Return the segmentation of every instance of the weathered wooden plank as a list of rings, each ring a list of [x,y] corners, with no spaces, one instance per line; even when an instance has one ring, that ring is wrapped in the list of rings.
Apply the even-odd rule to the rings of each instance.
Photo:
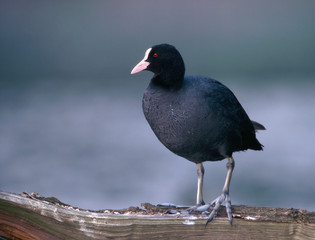
[[[205,228],[205,222],[207,217],[200,214],[174,215],[165,214],[166,208],[154,206],[150,204],[143,204],[142,208],[132,207],[121,210],[112,210],[92,211],[74,208],[61,202],[54,198],[46,198],[35,195],[21,195],[4,192],[0,192],[0,236],[12,239],[45,239],[74,239],[78,240],[93,239],[195,239],[315,239],[315,213],[293,209],[238,206],[233,206],[233,213],[234,219],[233,226],[230,226],[225,214],[224,206],[218,213],[218,217]]]

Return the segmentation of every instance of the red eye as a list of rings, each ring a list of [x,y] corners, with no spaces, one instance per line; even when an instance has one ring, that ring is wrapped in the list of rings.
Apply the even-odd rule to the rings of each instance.
[[[154,58],[158,57],[158,55],[159,54],[155,53],[153,55]]]

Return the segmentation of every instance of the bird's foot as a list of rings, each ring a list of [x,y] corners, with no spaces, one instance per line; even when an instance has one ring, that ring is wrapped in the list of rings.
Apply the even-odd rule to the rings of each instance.
[[[191,213],[192,212],[199,212],[206,215],[209,215],[209,211],[208,211],[211,206],[211,204],[206,204],[200,205],[202,204],[192,206],[182,205],[178,205],[167,203],[161,203],[163,204],[159,204],[156,206],[169,208],[171,209],[166,210],[165,214],[182,214],[186,215]]]
[[[204,213],[208,215],[209,213],[208,211],[211,206],[211,204],[204,204],[204,201],[202,204],[198,204],[193,206],[181,205],[177,205],[170,203],[163,203],[156,205],[160,207],[164,207],[171,208],[166,211],[167,214],[188,214],[192,212],[199,212]]]
[[[213,201],[211,202],[210,206],[214,205],[214,207],[210,214],[208,218],[205,226],[215,218],[218,211],[222,203],[225,201],[226,209],[226,210],[230,224],[232,225],[232,215],[231,206],[231,202],[230,198],[229,193],[228,191],[223,191],[222,194]]]
[[[193,206],[190,207],[186,210],[189,212],[204,212],[208,211],[211,206],[211,204],[206,204],[202,203],[204,204],[200,204]]]
[[[156,205],[159,207],[169,208],[171,209],[169,209],[164,213],[171,214],[186,214],[189,212],[186,209],[190,207],[186,205],[177,205],[170,203],[161,203]]]

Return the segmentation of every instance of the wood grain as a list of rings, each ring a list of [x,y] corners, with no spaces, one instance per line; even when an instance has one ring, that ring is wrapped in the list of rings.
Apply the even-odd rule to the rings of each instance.
[[[22,195],[4,192],[0,192],[0,236],[10,239],[34,240],[77,239],[75,240],[97,239],[211,239],[315,239],[315,212],[308,212],[303,210],[280,208],[237,206],[232,206],[234,221],[231,227],[225,214],[225,207],[221,208],[216,219],[205,228],[206,215],[202,215],[198,213],[186,214],[164,214],[167,208],[155,206],[148,203],[142,205],[142,207],[131,207],[127,209],[93,211],[76,208],[63,203],[55,198],[47,198],[34,194],[26,194]]]

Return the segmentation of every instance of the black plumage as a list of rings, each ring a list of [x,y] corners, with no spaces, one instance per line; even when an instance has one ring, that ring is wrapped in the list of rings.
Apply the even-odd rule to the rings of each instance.
[[[185,72],[185,66],[182,57],[175,47],[167,44],[163,44],[154,46],[146,51],[145,57],[132,71],[133,74],[143,70],[153,71],[154,75],[144,93],[143,100],[143,111],[146,118],[157,138],[172,152],[197,164],[198,171],[202,173],[198,173],[198,186],[199,196],[197,195],[197,206],[204,204],[202,197],[202,190],[203,169],[202,162],[207,161],[216,161],[228,158],[230,163],[230,180],[234,165],[232,156],[233,152],[242,151],[249,149],[258,150],[262,150],[262,146],[256,138],[255,130],[261,130],[265,128],[255,121],[251,121],[243,108],[233,93],[225,86],[221,83],[213,79],[201,76],[184,76]],[[213,202],[217,205],[222,203],[228,195],[229,181],[222,201]],[[209,221],[213,219],[216,212],[213,212],[212,217]],[[232,221],[231,216],[229,216],[231,223]]]

